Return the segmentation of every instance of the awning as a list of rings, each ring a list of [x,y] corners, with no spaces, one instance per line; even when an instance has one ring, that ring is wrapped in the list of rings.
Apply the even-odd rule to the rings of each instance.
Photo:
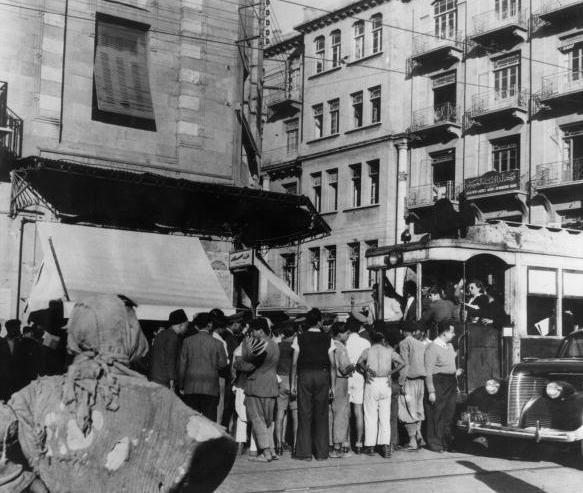
[[[258,311],[269,311],[271,310],[291,312],[303,312],[307,311],[311,308],[305,299],[290,288],[288,284],[273,271],[260,255],[256,255],[254,266],[258,269],[260,278],[260,285],[268,289],[264,290],[260,289]],[[271,306],[266,303],[268,292],[270,292],[270,288],[278,293],[279,303],[275,306]]]
[[[147,173],[139,173],[52,160],[36,157],[31,157],[18,161],[18,168],[12,172],[12,189],[11,212],[12,216],[38,205],[47,206],[63,223],[106,226],[115,228],[162,233],[177,232],[188,235],[210,235],[232,238],[249,247],[265,245],[280,246],[329,234],[330,228],[317,212],[307,197],[213,183],[196,182]]]
[[[189,317],[198,312],[219,308],[227,313],[234,312],[233,307],[220,283],[198,238],[127,231],[52,223],[36,223],[44,258],[29,296],[26,312],[30,312],[47,308],[49,300],[60,299],[64,300],[66,313],[73,303],[91,294],[124,294],[138,304],[137,313],[141,320],[167,320],[170,311],[180,308],[184,309]]]

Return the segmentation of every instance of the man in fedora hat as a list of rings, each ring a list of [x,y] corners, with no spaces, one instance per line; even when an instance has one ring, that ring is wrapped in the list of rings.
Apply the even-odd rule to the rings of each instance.
[[[183,309],[179,309],[170,313],[168,323],[168,328],[159,333],[155,338],[153,342],[151,354],[150,379],[173,390],[174,390],[177,376],[177,364],[179,355],[181,336],[185,334],[188,327],[188,319]]]

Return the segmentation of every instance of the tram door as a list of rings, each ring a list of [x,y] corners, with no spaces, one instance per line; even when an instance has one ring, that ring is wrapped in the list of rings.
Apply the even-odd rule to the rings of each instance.
[[[469,392],[482,385],[488,379],[501,376],[501,365],[503,352],[501,327],[497,324],[484,323],[482,319],[474,318],[467,316],[465,323],[465,330],[460,343],[460,366],[465,369],[465,376],[462,387],[464,391]],[[496,256],[485,254],[481,254],[473,257],[466,262],[465,270],[466,286],[473,281],[478,281],[491,287],[491,295],[494,299],[493,303],[497,303],[503,310],[505,293],[504,276],[507,264]]]

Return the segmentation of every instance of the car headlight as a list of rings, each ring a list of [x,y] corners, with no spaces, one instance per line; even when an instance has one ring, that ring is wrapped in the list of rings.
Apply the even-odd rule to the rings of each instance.
[[[554,381],[547,384],[546,389],[546,393],[548,397],[552,399],[563,398],[567,398],[575,392],[574,387],[570,383],[562,381]]]
[[[563,391],[563,387],[560,383],[556,382],[550,382],[546,387],[546,393],[548,397],[552,399],[556,399],[560,397],[562,395]]]
[[[485,388],[489,395],[494,395],[499,391],[500,387],[500,382],[495,379],[491,379],[486,382],[485,387]]]

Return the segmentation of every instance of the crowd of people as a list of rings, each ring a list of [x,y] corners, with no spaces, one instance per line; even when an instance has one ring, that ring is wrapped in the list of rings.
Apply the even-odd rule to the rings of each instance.
[[[375,320],[370,310],[354,308],[347,318],[326,319],[316,307],[302,317],[274,323],[264,317],[252,318],[247,311],[228,316],[218,309],[198,314],[190,321],[183,309],[170,312],[167,325],[152,336],[150,355],[132,362],[134,368],[148,375],[149,379],[171,390],[189,407],[222,426],[235,438],[240,453],[248,453],[250,460],[265,462],[276,460],[288,449],[295,459],[308,461],[347,457],[354,453],[390,457],[395,450],[415,451],[422,447],[438,452],[451,448],[458,376],[462,373],[456,366],[455,334],[454,323],[464,317],[487,324],[500,322],[505,313],[478,280],[469,283],[468,303],[461,303],[436,285],[423,287],[422,317],[417,317],[416,284],[408,280],[400,297],[387,283],[384,320]],[[67,369],[66,334],[60,323],[44,325],[34,320],[22,330],[17,319],[5,323],[7,336],[0,340],[0,400],[4,400],[39,376],[63,374]]]

